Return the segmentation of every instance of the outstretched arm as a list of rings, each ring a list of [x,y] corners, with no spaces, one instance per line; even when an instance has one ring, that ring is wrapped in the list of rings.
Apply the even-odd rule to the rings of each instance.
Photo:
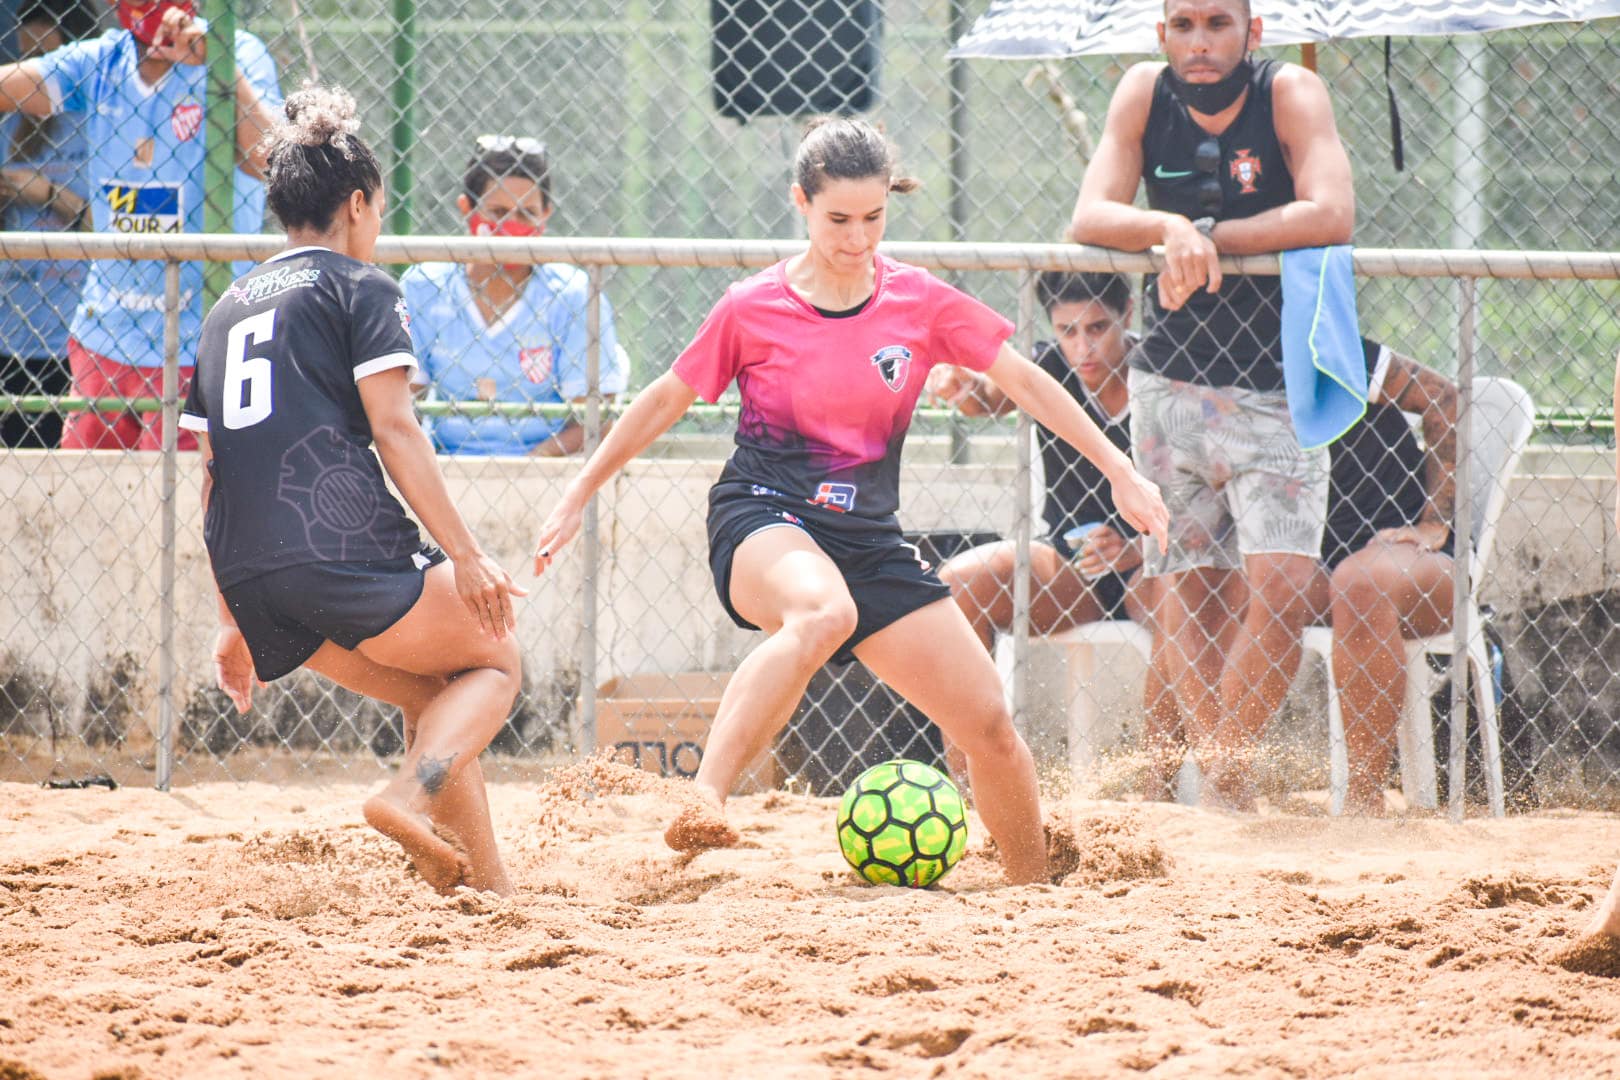
[[[213,655],[217,685],[230,699],[241,715],[250,711],[254,686],[262,684],[257,679],[250,652],[229,607],[216,586],[214,590],[220,626],[216,638]],[[210,441],[205,431],[196,432],[202,469],[201,503],[205,516],[211,499],[213,486],[212,453]]]
[[[562,500],[542,525],[536,545],[534,571],[538,576],[550,565],[560,548],[577,534],[585,506],[601,487],[630,461],[673,425],[692,405],[698,395],[671,370],[661,376],[637,395],[565,491]]]
[[[381,462],[403,497],[453,564],[458,594],[488,633],[499,639],[516,626],[511,597],[527,595],[498,564],[482,550],[451,499],[431,445],[415,417],[406,367],[394,367],[361,378],[357,384]]]
[[[1456,424],[1458,408],[1458,388],[1452,380],[1410,358],[1392,351],[1381,391],[1384,398],[1402,411],[1419,415],[1424,438],[1426,503],[1418,522],[1411,529],[1412,539],[1430,550],[1439,550],[1449,536],[1455,505]]]
[[[1157,486],[1139,475],[1129,457],[1112,444],[1074,399],[1048,374],[1005,343],[986,375],[1014,402],[1037,421],[1070,443],[1102,471],[1110,484],[1112,498],[1124,518],[1140,532],[1157,538],[1162,553],[1168,545],[1168,514]]]

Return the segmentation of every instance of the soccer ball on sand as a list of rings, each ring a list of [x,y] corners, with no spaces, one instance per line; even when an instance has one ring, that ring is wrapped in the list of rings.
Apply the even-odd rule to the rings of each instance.
[[[870,883],[925,887],[940,879],[960,858],[969,839],[964,807],[959,791],[947,777],[927,764],[903,759],[877,764],[860,775],[842,798],[837,820],[837,833],[842,854],[857,872]]]

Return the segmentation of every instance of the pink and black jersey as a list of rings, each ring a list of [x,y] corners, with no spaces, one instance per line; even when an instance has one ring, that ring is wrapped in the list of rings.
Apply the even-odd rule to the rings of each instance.
[[[1002,316],[922,269],[877,255],[874,293],[857,315],[839,318],[823,315],[787,284],[785,261],[730,287],[673,366],[676,375],[711,404],[736,380],[742,400],[735,448],[720,481],[743,481],[868,519],[891,519],[897,508],[901,446],[931,367],[945,362],[982,372],[990,367],[1014,326]]]

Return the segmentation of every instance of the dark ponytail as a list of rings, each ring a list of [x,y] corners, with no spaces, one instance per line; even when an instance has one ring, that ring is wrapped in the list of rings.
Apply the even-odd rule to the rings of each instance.
[[[822,190],[828,180],[863,180],[877,178],[885,180],[890,191],[905,193],[920,187],[920,181],[912,177],[898,176],[897,151],[881,132],[864,120],[839,117],[818,117],[807,124],[794,160],[794,178],[807,197],[812,198]]]

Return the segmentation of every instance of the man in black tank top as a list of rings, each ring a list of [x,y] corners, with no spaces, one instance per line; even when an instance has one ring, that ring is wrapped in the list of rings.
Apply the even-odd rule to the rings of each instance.
[[[1323,533],[1329,476],[1326,450],[1301,451],[1288,416],[1280,358],[1280,291],[1277,279],[1222,276],[1218,258],[1349,242],[1355,202],[1348,159],[1339,138],[1325,86],[1315,74],[1295,65],[1248,59],[1263,30],[1245,0],[1167,0],[1159,34],[1168,63],[1139,63],[1126,73],[1114,95],[1102,137],[1081,186],[1069,234],[1074,241],[1136,252],[1163,244],[1165,268],[1148,282],[1145,338],[1131,356],[1132,442],[1139,470],[1159,484],[1171,513],[1169,553],[1149,552],[1145,573],[1166,579],[1152,658],[1156,677],[1173,690],[1214,802],[1239,809],[1254,805],[1249,761],[1255,740],[1280,705],[1299,663],[1301,632],[1311,614],[1304,594],[1314,576]],[[1240,616],[1219,603],[1233,573],[1243,574],[1249,600]],[[1225,655],[1216,645],[1236,617],[1244,622]],[[1145,183],[1149,209],[1133,206],[1140,183]]]

